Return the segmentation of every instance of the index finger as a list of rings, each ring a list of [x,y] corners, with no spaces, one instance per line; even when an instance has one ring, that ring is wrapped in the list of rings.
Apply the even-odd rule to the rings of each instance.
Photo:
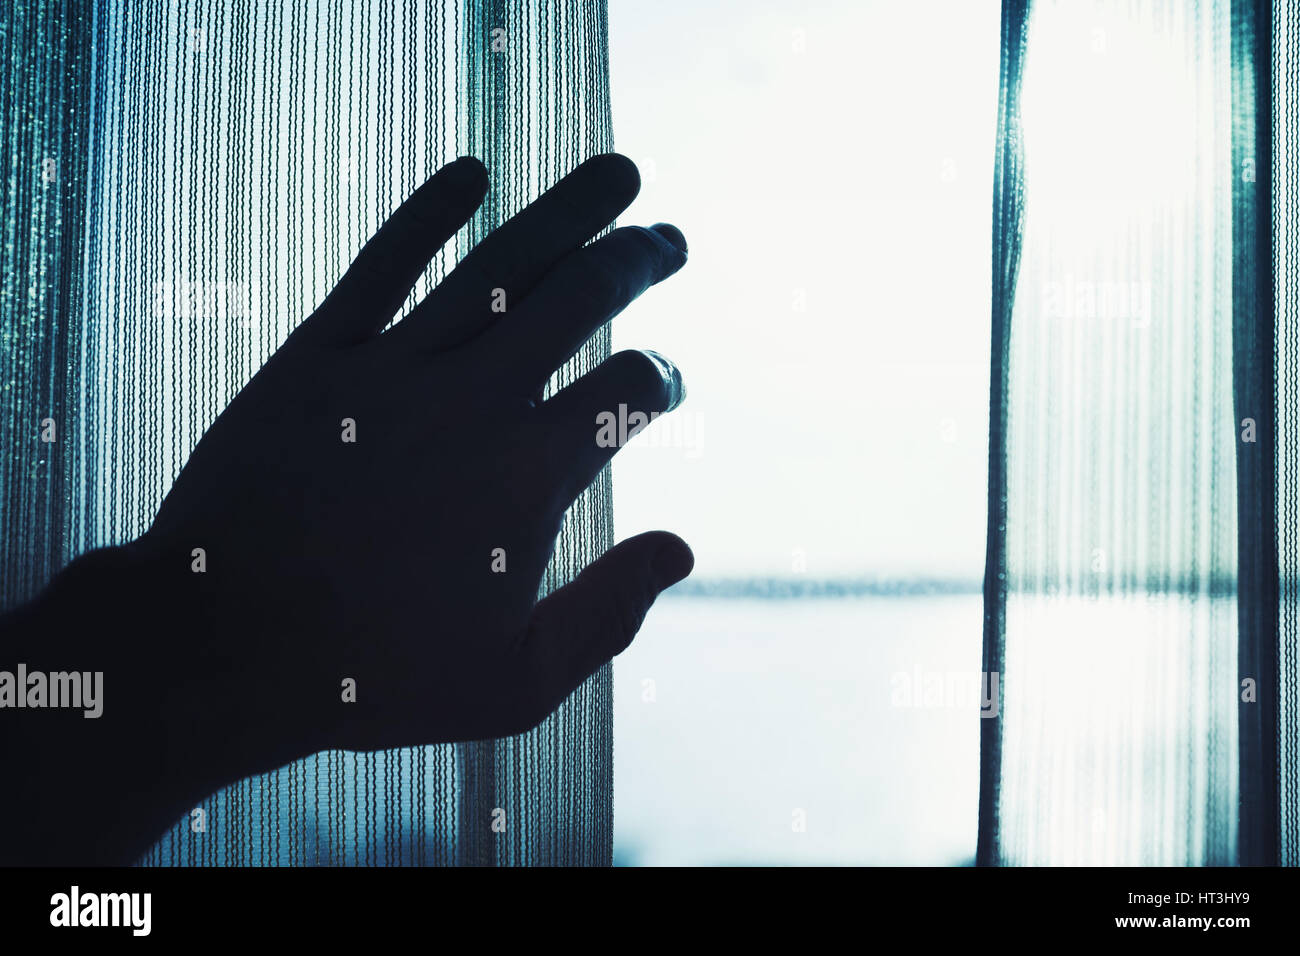
[[[521,300],[560,259],[577,249],[609,224],[632,203],[640,189],[640,179],[635,164],[624,155],[603,153],[584,162],[477,245],[430,295],[390,332],[411,347],[427,349],[448,348],[474,338],[497,317],[492,305],[504,296],[506,308]]]

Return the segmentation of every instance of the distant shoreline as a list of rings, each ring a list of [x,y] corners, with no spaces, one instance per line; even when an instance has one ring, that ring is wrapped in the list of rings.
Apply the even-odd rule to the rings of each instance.
[[[816,578],[792,576],[788,577],[718,578],[708,579],[689,578],[665,592],[668,597],[693,598],[780,600],[815,598],[848,598],[868,596],[901,597],[978,596],[983,592],[982,580],[931,578],[888,579],[878,578]],[[1147,581],[1130,580],[1117,587],[1094,579],[1074,582],[1074,586],[1058,590],[1039,581],[1019,585],[1011,590],[1022,596],[1033,594],[1049,597],[1108,598],[1158,597],[1176,595],[1189,598],[1236,598],[1235,581],[1225,578],[1192,578],[1158,577]]]
[[[687,598],[744,598],[778,600],[816,597],[905,596],[978,595],[982,593],[982,584],[979,580],[933,579],[825,579],[792,577],[782,578],[687,579],[666,592],[667,596]]]

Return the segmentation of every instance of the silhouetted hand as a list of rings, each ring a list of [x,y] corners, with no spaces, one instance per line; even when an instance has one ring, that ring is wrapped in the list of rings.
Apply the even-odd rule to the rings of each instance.
[[[505,736],[535,727],[594,671],[629,644],[658,592],[688,575],[694,559],[683,541],[665,532],[646,533],[617,545],[566,586],[538,603],[537,592],[567,508],[618,450],[598,443],[598,413],[627,408],[648,413],[672,410],[684,394],[676,368],[649,352],[622,352],[544,402],[539,395],[553,372],[632,299],[685,264],[685,241],[673,226],[622,228],[583,246],[628,205],[640,187],[634,164],[610,154],[585,163],[474,249],[409,316],[386,330],[433,255],[467,221],[484,197],[488,177],[476,159],[463,158],[441,169],[391,216],[319,309],[299,326],[204,435],[145,536],[127,548],[133,577],[124,590],[158,606],[159,625],[142,628],[119,657],[98,645],[94,657],[107,661],[105,719],[125,710],[136,733],[152,719],[166,724],[158,762],[185,779],[157,814],[169,813],[231,781],[328,748],[375,749]],[[154,820],[153,837],[178,816]]]
[[[297,329],[205,434],[145,537],[148,550],[189,566],[194,548],[204,549],[203,608],[225,626],[195,664],[224,681],[232,677],[298,735],[300,754],[331,747],[365,749],[495,737],[525,731],[541,721],[586,678],[630,642],[657,592],[688,574],[692,562],[685,544],[667,533],[644,535],[614,549],[575,582],[538,604],[538,590],[566,510],[617,450],[597,445],[597,415],[603,410],[668,411],[681,400],[681,382],[673,367],[642,352],[623,352],[544,403],[538,395],[555,370],[636,296],[685,264],[684,242],[672,227],[620,229],[585,248],[579,248],[629,204],[640,186],[634,164],[619,155],[591,159],[477,247],[409,317],[385,331],[435,252],[462,227],[486,194],[487,175],[476,159],[461,159],[442,169],[404,203],[372,239],[322,306]],[[294,611],[284,630],[260,625],[278,607]],[[355,680],[356,704],[342,703],[342,680]]]

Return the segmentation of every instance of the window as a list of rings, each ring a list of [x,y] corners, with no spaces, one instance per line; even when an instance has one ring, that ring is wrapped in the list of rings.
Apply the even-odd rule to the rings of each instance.
[[[614,322],[614,348],[657,348],[683,368],[689,401],[624,448],[614,463],[616,537],[664,526],[683,535],[697,552],[695,575],[657,603],[635,644],[615,662],[615,860],[625,864],[801,862],[959,864],[974,858],[978,777],[978,697],[970,694],[979,669],[987,443],[990,194],[998,86],[998,2],[611,3],[610,54],[616,145],[642,168],[643,191],[623,222],[671,221],[683,227],[692,251],[687,268]]]

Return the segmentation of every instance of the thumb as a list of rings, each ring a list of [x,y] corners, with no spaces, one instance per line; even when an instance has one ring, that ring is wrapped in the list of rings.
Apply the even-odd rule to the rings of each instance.
[[[574,580],[536,604],[520,654],[525,686],[529,688],[524,719],[530,728],[544,719],[595,671],[630,644],[658,594],[688,576],[694,565],[694,555],[683,540],[669,532],[655,531],[632,537],[615,546],[581,572]]]

